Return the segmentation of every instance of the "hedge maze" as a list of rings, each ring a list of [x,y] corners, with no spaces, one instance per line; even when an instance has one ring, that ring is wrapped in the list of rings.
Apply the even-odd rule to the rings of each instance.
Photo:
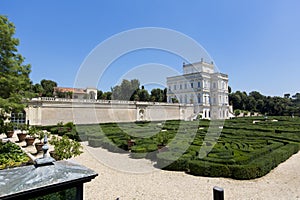
[[[300,141],[300,118],[282,117],[270,117],[266,119],[262,117],[250,117],[246,118],[236,118],[225,121],[221,134],[214,133],[213,131],[208,132],[210,122],[206,120],[194,121],[190,122],[182,121],[150,122],[122,123],[112,123],[96,125],[87,125],[77,126],[77,130],[81,138],[88,141],[89,146],[94,147],[101,147],[113,152],[131,152],[130,156],[133,158],[146,158],[156,161],[156,166],[167,170],[184,171],[190,174],[199,176],[222,177],[228,177],[236,179],[251,179],[263,176],[278,165],[286,160],[292,155],[298,152]],[[205,154],[199,155],[201,151]],[[216,126],[215,130],[221,127]],[[132,146],[127,144],[131,142]]]

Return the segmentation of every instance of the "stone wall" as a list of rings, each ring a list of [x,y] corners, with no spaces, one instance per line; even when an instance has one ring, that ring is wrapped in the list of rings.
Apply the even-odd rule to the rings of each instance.
[[[92,124],[114,122],[152,121],[161,121],[175,119],[190,120],[193,115],[194,111],[193,105],[187,104],[160,103],[156,102],[145,102],[123,101],[112,100],[110,101],[102,100],[68,99],[49,98],[43,97],[45,98],[36,98],[31,100],[25,110],[26,112],[26,119],[29,120],[30,125],[56,125],[59,121],[64,123],[72,121],[76,124]]]

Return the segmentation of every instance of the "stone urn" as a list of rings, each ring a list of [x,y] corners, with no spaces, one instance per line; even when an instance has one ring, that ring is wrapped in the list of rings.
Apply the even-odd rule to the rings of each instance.
[[[44,143],[40,142],[36,143],[35,142],[35,147],[37,151],[37,152],[41,152],[42,150],[42,146],[43,148]]]
[[[27,135],[27,133],[17,133],[17,135],[19,142],[23,142],[25,139]]]
[[[35,138],[33,137],[27,137],[25,138],[26,146],[30,146],[33,145],[33,144],[35,140]]]
[[[7,131],[6,134],[7,138],[12,138],[12,137],[14,133],[14,131]]]

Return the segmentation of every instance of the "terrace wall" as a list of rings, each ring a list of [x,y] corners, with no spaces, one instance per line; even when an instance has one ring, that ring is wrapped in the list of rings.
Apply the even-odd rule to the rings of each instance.
[[[171,120],[175,119],[186,120],[190,120],[194,115],[194,109],[192,104],[177,104],[169,103],[147,102],[124,101],[112,100],[109,101],[105,100],[96,100],[74,99],[69,99],[49,98],[43,97],[41,98],[35,98],[30,101],[27,108],[25,109],[26,113],[26,118],[29,122],[30,125],[56,125],[59,121],[64,123],[72,121],[77,124],[92,124],[114,122],[152,121]]]

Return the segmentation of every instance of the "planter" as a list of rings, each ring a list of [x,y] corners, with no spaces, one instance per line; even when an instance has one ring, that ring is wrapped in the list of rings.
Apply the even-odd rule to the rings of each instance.
[[[135,140],[128,140],[127,143],[128,146],[128,150],[131,150],[131,147],[135,145]]]
[[[49,153],[51,157],[55,159],[55,160],[59,160],[56,155],[55,151],[50,151]]]
[[[27,133],[19,133],[17,134],[19,141],[19,142],[23,142],[25,139],[27,135]]]
[[[27,137],[26,139],[25,137],[26,146],[28,146],[33,145],[33,144],[35,140],[35,138],[33,137]]]
[[[159,144],[158,146],[157,144],[158,150],[159,153],[165,152],[169,150],[167,146],[165,145]]]
[[[7,138],[12,138],[12,137],[14,133],[14,131],[7,131],[6,134]]]
[[[41,142],[37,143],[35,143],[35,147],[37,151],[37,152],[41,152],[42,150],[42,148],[44,144]]]

